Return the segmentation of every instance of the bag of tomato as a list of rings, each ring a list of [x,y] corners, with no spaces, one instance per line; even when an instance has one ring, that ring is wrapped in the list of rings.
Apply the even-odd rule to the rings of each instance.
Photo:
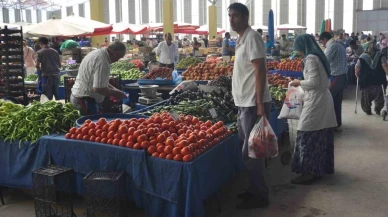
[[[258,123],[256,123],[250,134],[248,142],[248,153],[249,157],[256,159],[263,158],[270,158],[278,156],[278,147],[277,138],[267,119],[263,116]]]

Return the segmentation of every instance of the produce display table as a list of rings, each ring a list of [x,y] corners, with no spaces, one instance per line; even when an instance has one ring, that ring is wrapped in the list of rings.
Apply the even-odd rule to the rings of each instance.
[[[197,217],[205,215],[204,200],[221,188],[224,183],[242,169],[241,148],[237,136],[233,135],[194,160],[188,163],[172,161],[148,156],[145,151],[136,150],[109,145],[75,140],[66,140],[63,135],[43,136],[35,145],[23,146],[20,150],[17,143],[0,143],[0,153],[4,153],[0,160],[0,170],[2,174],[0,178],[0,186],[21,187],[32,187],[31,171],[46,165],[49,154],[53,164],[74,169],[77,174],[75,186],[77,192],[82,194],[84,190],[82,179],[85,175],[93,170],[100,171],[125,171],[127,175],[127,193],[129,198],[136,201],[137,205],[145,208],[146,216]]]
[[[288,71],[274,70],[273,70],[268,71],[272,74],[277,73],[284,76],[288,77],[299,78],[303,78],[303,72],[292,71]]]
[[[123,89],[126,90],[140,90],[139,86],[141,86],[137,83],[133,83],[131,84],[127,84],[123,86]],[[160,86],[156,89],[159,91],[170,91],[174,89],[177,85],[162,85],[164,86],[158,85]]]

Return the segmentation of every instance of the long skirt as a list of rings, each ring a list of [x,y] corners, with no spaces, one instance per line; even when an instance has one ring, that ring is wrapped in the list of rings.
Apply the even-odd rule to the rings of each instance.
[[[366,87],[361,90],[361,106],[363,111],[370,114],[371,112],[372,101],[376,102],[375,103],[375,109],[374,107],[375,112],[379,114],[382,109],[383,109],[384,105],[384,98],[383,89],[381,85],[372,85]]]
[[[334,174],[334,130],[335,129],[331,128],[324,129],[315,131],[297,131],[297,136],[292,165],[292,171],[298,174],[311,174],[316,176],[321,177],[327,174]]]

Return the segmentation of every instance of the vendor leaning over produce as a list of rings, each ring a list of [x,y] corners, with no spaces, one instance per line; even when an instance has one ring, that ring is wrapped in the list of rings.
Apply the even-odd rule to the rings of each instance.
[[[110,64],[116,62],[124,56],[126,52],[126,46],[120,42],[114,42],[106,48],[102,48],[91,52],[83,59],[80,65],[75,83],[72,89],[72,93],[69,101],[74,105],[76,109],[80,111],[82,115],[89,115],[98,113],[98,107],[97,103],[102,103],[105,97],[114,97],[119,101],[127,96],[123,92],[115,88],[109,84]]]
[[[53,49],[48,47],[49,42],[48,38],[44,37],[40,37],[38,41],[39,41],[41,49],[37,53],[36,69],[41,72],[42,79],[41,79],[43,91],[43,95],[44,94],[51,100],[54,96],[57,101],[59,97],[60,71],[61,63],[60,57],[57,51]]]
[[[177,59],[178,53],[178,47],[173,43],[172,42],[172,37],[171,33],[166,33],[165,36],[165,41],[159,43],[158,47],[156,49],[156,54],[159,58],[159,66],[162,67],[167,67],[173,69],[174,69],[174,64]]]
[[[239,39],[237,40],[235,54],[235,62],[232,81],[232,91],[235,104],[238,108],[238,130],[240,139],[243,143],[242,150],[242,156],[248,171],[249,179],[249,185],[248,189],[240,193],[237,197],[245,200],[242,203],[237,205],[237,209],[249,209],[265,207],[269,206],[268,188],[265,182],[264,173],[264,159],[253,159],[248,156],[248,140],[255,123],[263,116],[269,117],[271,105],[271,96],[269,91],[266,73],[266,56],[264,44],[261,35],[249,26],[249,12],[247,7],[240,3],[234,3],[229,6],[229,17],[231,28],[239,34]]]

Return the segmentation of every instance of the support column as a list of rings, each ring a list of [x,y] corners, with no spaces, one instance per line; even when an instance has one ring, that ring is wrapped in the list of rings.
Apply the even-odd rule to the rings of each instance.
[[[168,33],[172,33],[171,34],[174,39],[174,30],[173,19],[174,15],[173,8],[173,0],[163,0],[163,28],[164,34]]]
[[[209,35],[210,40],[211,38],[212,40],[213,36],[217,36],[217,9],[215,5],[212,5],[208,7],[208,17],[209,23],[208,21]]]
[[[90,17],[93,21],[94,20],[101,22],[104,22],[104,0],[90,0]],[[92,46],[94,47],[98,47],[97,44],[100,45],[104,42],[105,36],[93,36],[92,39]]]

